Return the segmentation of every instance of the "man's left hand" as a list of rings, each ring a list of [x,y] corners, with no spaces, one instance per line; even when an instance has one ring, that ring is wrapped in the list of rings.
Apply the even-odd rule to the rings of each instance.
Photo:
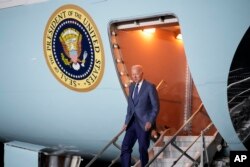
[[[145,126],[145,131],[149,131],[150,130],[152,126],[150,122],[147,122]]]

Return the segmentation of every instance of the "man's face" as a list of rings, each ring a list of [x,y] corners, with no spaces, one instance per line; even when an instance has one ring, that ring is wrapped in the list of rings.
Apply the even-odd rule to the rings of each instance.
[[[139,83],[142,79],[143,75],[142,71],[139,70],[141,69],[136,68],[132,68],[131,70],[132,78],[134,82]]]

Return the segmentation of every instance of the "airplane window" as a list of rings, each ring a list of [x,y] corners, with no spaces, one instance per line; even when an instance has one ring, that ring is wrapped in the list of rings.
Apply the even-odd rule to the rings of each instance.
[[[250,147],[250,92],[250,52],[249,48],[250,44],[250,27],[247,31],[241,41],[237,49],[232,62],[228,78],[228,107],[229,105],[231,119],[235,129],[239,137],[247,148],[248,150]]]

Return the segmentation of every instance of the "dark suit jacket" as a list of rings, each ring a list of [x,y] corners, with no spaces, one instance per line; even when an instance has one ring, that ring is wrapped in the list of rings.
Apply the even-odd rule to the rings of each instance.
[[[159,111],[159,100],[158,95],[156,89],[154,85],[145,80],[144,79],[139,92],[139,99],[137,103],[135,105],[132,98],[132,97],[135,85],[135,83],[132,83],[129,88],[128,105],[127,109],[127,113],[126,117],[125,124],[128,125],[130,121],[134,114],[135,114],[136,120],[138,120],[140,125],[143,130],[145,130],[145,128],[146,122],[150,122],[153,125],[155,122],[156,117]]]

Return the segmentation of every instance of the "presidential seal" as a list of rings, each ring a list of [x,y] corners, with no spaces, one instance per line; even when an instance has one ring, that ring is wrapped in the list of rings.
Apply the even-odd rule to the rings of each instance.
[[[44,52],[47,63],[51,71],[57,79],[67,87],[73,90],[80,91],[89,91],[95,88],[99,83],[102,77],[104,69],[104,54],[103,47],[99,33],[95,24],[89,15],[81,8],[77,6],[73,5],[65,5],[56,10],[52,15],[49,20],[46,27],[44,34]]]

